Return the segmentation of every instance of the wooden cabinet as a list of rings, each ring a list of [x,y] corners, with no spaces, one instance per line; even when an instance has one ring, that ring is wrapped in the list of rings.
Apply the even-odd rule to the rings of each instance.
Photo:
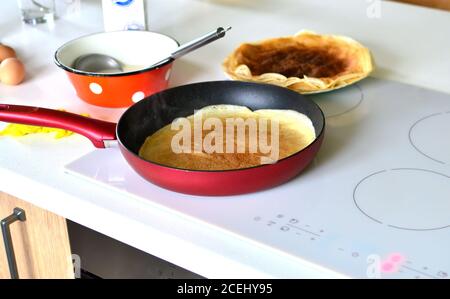
[[[19,278],[74,278],[74,274],[70,246],[67,229],[66,220],[57,215],[2,192],[0,192],[0,219],[4,219],[13,213],[14,208],[18,207],[24,210],[26,214],[26,221],[16,221],[10,225],[11,237],[16,260]],[[1,237],[0,244],[0,278],[10,278],[10,274],[3,239]]]

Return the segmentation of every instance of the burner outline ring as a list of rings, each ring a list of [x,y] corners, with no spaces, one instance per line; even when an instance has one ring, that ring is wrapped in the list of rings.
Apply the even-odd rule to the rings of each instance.
[[[353,106],[344,111],[329,115],[325,115],[325,117],[326,119],[336,117],[338,117],[348,113],[356,109],[361,105],[365,98],[364,92],[363,91],[359,84],[355,83],[355,84],[351,86],[354,87],[359,91],[360,95],[360,97],[357,103]],[[324,110],[323,108],[320,109]],[[324,114],[326,114],[325,111]]]
[[[384,224],[389,227],[402,230],[415,231],[429,231],[445,229],[450,227],[450,224],[443,226],[439,227],[422,229],[410,228],[392,225],[387,223],[383,223],[383,222],[367,214],[358,204],[356,197],[356,192],[359,186],[365,181],[371,177],[382,173],[390,171],[409,170],[419,171],[431,173],[450,179],[450,176],[436,171],[418,168],[393,168],[391,169],[386,169],[369,174],[358,182],[353,191],[353,200],[355,205],[360,212],[367,217],[373,221],[379,224]]]
[[[444,162],[432,157],[424,152],[416,146],[414,142],[412,137],[412,133],[414,129],[418,124],[427,119],[437,116],[441,115],[450,114],[450,110],[445,112],[433,113],[433,114],[423,117],[415,122],[410,128],[409,131],[408,135],[410,144],[414,147],[414,149],[422,155],[434,161],[443,165],[447,164],[449,163]]]

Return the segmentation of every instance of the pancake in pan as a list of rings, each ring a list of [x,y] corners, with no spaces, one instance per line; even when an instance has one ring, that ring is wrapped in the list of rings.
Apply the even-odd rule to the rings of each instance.
[[[268,109],[252,111],[246,107],[231,105],[214,105],[205,107],[184,119],[179,119],[157,131],[146,139],[139,152],[139,156],[145,160],[172,167],[193,170],[221,170],[240,169],[257,166],[266,163],[272,163],[289,156],[305,148],[315,140],[316,136],[311,120],[304,114],[291,110],[284,110]],[[197,136],[201,136],[200,145],[204,147],[198,151],[199,139],[195,139],[194,126],[194,121],[200,119],[201,114],[201,121],[196,124],[207,125],[207,120],[215,119],[221,123],[223,134],[209,144],[217,146],[213,152],[205,146],[208,136],[212,131],[217,130],[217,126],[205,127]],[[246,125],[241,132],[245,132],[244,142],[242,144],[242,134],[240,135],[236,126],[227,132],[227,121],[239,119],[245,121],[254,120],[257,128]],[[190,145],[180,142],[181,124],[190,126],[189,131],[190,135],[184,139],[189,141]],[[250,137],[256,132],[257,139],[253,145],[257,144],[257,148],[251,146]],[[174,152],[174,146],[184,145],[185,151],[181,152],[179,147]],[[262,136],[266,136],[266,142],[262,141]],[[237,149],[241,143],[241,152]],[[179,129],[173,131],[172,126]],[[222,147],[220,145],[219,138],[222,142]],[[221,152],[217,148],[223,148]],[[243,124],[238,122],[234,124]],[[265,149],[262,145],[266,145]]]

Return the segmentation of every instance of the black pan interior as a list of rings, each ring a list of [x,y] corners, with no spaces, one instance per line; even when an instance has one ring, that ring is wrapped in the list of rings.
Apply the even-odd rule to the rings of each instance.
[[[291,109],[305,114],[312,120],[317,136],[322,133],[324,126],[324,116],[319,107],[311,100],[293,91],[272,85],[234,81],[213,81],[191,84],[172,88],[152,95],[130,107],[122,116],[117,127],[117,135],[121,143],[129,150],[137,154],[142,145],[147,137],[179,117],[186,117],[193,114],[197,110],[209,105],[226,104],[245,106],[252,110],[265,109]]]

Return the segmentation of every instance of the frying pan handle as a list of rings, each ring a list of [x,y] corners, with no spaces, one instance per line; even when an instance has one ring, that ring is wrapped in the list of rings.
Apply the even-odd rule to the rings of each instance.
[[[0,104],[0,121],[23,124],[65,129],[82,135],[91,140],[95,147],[100,148],[105,148],[105,141],[110,140],[116,140],[116,124],[109,122],[94,119],[67,112],[43,108],[36,107],[5,104]]]

